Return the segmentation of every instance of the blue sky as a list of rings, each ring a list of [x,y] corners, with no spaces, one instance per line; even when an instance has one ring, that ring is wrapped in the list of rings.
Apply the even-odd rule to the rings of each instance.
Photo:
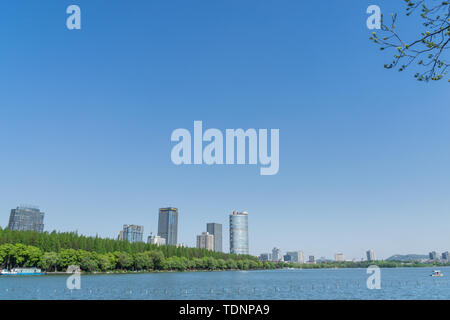
[[[224,247],[228,251],[228,216],[233,209],[249,211],[250,253],[259,254],[277,246],[284,250],[303,250],[304,254],[331,257],[337,252],[343,252],[347,258],[361,259],[366,249],[373,249],[381,259],[399,253],[423,253],[450,249],[448,234],[450,203],[450,116],[448,83],[419,83],[412,78],[413,71],[402,73],[382,68],[392,58],[389,52],[381,52],[368,39],[371,31],[366,28],[366,7],[377,3],[383,12],[404,11],[403,1],[345,1],[339,4],[333,1],[180,1],[18,1],[3,3],[0,8],[0,147],[0,225],[7,226],[10,209],[22,203],[39,205],[45,213],[45,230],[76,231],[83,234],[116,237],[123,224],[142,224],[146,235],[157,230],[158,207],[171,205],[179,208],[179,242],[195,246],[195,236],[205,230],[207,222],[224,223]],[[175,166],[170,160],[170,134],[177,128],[193,129],[193,120],[202,120],[206,128],[280,128],[280,172],[274,176],[261,176],[256,166]],[[66,6],[77,3],[82,9],[82,30],[68,31],[65,26]],[[403,15],[398,23],[411,33],[415,29]]]

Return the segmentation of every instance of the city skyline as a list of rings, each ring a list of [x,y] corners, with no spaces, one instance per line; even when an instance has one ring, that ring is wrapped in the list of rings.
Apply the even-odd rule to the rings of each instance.
[[[397,72],[382,68],[392,57],[369,40],[372,31],[366,27],[368,1],[338,4],[289,1],[281,3],[251,0],[243,2],[201,1],[196,6],[179,0],[172,2],[137,1],[132,3],[116,2],[106,12],[103,2],[83,1],[84,19],[82,30],[67,30],[65,6],[55,1],[30,1],[19,7],[12,4],[3,5],[0,23],[7,44],[0,52],[2,71],[0,78],[0,148],[7,156],[0,158],[0,212],[5,212],[0,224],[6,226],[10,209],[22,202],[36,203],[45,209],[45,230],[77,231],[87,235],[115,238],[123,223],[136,223],[157,234],[157,208],[174,205],[180,208],[178,242],[194,246],[195,236],[204,231],[206,222],[213,221],[223,224],[223,234],[228,235],[228,214],[235,208],[246,209],[251,215],[249,230],[250,253],[257,255],[276,246],[288,251],[302,249],[306,255],[333,257],[336,252],[344,252],[347,259],[360,259],[368,248],[373,248],[380,259],[396,254],[442,252],[449,247],[447,227],[450,223],[450,147],[450,110],[447,106],[450,96],[447,82],[422,83],[412,79],[411,72]],[[178,128],[191,128],[194,121],[202,121],[205,128],[216,128],[222,132],[229,128],[279,128],[279,172],[272,176],[261,176],[256,165],[201,165],[177,166],[171,160],[171,133]],[[403,32],[414,34],[420,28],[404,16],[404,2],[380,0],[378,4],[384,13],[398,12]],[[312,29],[316,35],[305,43],[304,31]],[[223,251],[229,252],[229,240],[224,236]],[[37,21],[39,28],[30,27],[30,21]],[[336,35],[344,35],[352,41],[344,41]],[[319,19],[310,12],[321,13]]]
[[[258,253],[248,253],[259,258],[268,256],[269,261],[274,261],[273,256],[276,249],[277,255],[277,261],[284,261],[285,255],[292,256],[299,253],[301,257],[296,260],[303,260],[307,256],[310,258],[304,262],[311,263],[311,257],[321,256],[319,260],[324,259],[338,261],[352,261],[367,260],[369,261],[376,260],[374,249],[365,250],[360,257],[353,257],[349,259],[344,259],[344,253],[340,252],[335,252],[330,256],[313,254],[312,256],[308,250],[304,255],[304,250],[299,248],[283,250],[277,247],[273,247],[270,251],[264,250]],[[123,229],[119,232],[119,236],[113,237],[109,239],[127,240],[130,242],[142,242],[151,243],[159,245],[167,245],[165,238],[153,234],[153,231],[149,231],[149,235],[145,239],[144,226],[129,224],[124,224]],[[430,260],[448,260],[449,254],[447,249],[440,251],[429,251],[428,254],[421,252],[407,252],[395,253],[379,259],[384,260],[392,256],[399,254],[407,255],[408,254],[419,254],[428,255]],[[24,205],[20,205],[15,209],[11,209],[11,214],[9,220],[11,221],[13,213],[18,209],[35,210],[42,215],[43,220],[44,213],[40,211],[38,206]],[[222,224],[216,223],[206,223],[207,229],[214,230],[213,224],[215,228],[220,225],[220,236],[222,236]],[[193,248],[198,247],[198,237],[211,233],[207,231],[195,236],[196,239],[193,245],[186,245]],[[159,208],[159,212],[175,210],[178,217],[178,208],[169,207],[165,208]],[[233,209],[232,214],[228,215],[230,221],[233,214],[243,214],[248,217],[248,212],[239,212]],[[216,251],[215,237],[213,235],[212,250]],[[46,232],[51,232],[54,230],[43,230],[43,224],[41,229],[32,231]],[[70,232],[75,230],[55,230],[58,232]],[[185,245],[185,243],[178,242],[176,245]],[[232,253],[233,252],[221,250],[220,252]],[[178,223],[176,228],[178,232]],[[228,234],[231,238],[231,233]],[[158,218],[159,221],[159,213]]]

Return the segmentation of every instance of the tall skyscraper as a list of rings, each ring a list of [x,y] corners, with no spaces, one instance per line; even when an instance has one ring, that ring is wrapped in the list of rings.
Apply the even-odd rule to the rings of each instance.
[[[169,208],[160,208],[159,210],[158,231],[157,235],[165,239],[167,245],[172,245],[177,246],[178,218],[178,208],[167,207]]]
[[[442,256],[442,260],[448,261],[450,260],[449,257],[450,259],[449,253],[450,252],[446,251],[444,253],[443,251],[441,258]]]
[[[367,258],[367,260],[370,261],[374,261],[376,260],[374,251],[373,250],[369,250],[366,252]]]
[[[241,212],[233,211],[229,218],[230,228],[230,253],[235,254],[249,254],[248,228],[248,212]]]
[[[127,224],[123,226],[123,230],[119,236],[119,239],[121,236],[122,240],[127,240],[131,243],[136,242],[142,242],[143,240],[143,232],[144,228],[143,226],[135,225],[127,225]]]
[[[316,262],[315,256],[314,255],[310,255],[308,261],[308,263],[315,264]]]
[[[214,236],[214,251],[218,252],[222,252],[222,224],[214,223],[207,223],[207,232],[212,235]]]
[[[197,236],[197,248],[210,250],[214,250],[214,236],[210,234],[207,232],[203,232],[202,234]]]
[[[11,230],[22,231],[32,231],[43,232],[44,224],[43,225],[44,216],[44,212],[41,212],[38,208],[34,207],[26,206],[20,206],[15,209],[11,210],[8,228]]]

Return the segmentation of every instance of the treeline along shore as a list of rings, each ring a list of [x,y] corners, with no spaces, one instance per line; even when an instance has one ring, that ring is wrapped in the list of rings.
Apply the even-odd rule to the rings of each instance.
[[[170,271],[258,270],[288,268],[301,268],[305,269],[320,268],[365,268],[371,265],[377,265],[381,267],[415,267],[430,266],[430,264],[415,262],[381,261],[343,262],[321,262],[314,264],[306,264],[275,262],[262,262],[254,256],[228,254],[195,248],[168,246],[158,246],[141,242],[133,243],[126,241],[79,235],[74,232],[59,233],[54,231],[41,233],[29,231],[14,231],[0,228],[0,262],[1,268],[11,269],[17,267],[38,267],[48,272],[63,272],[71,265],[79,266],[83,272],[113,272]],[[445,265],[440,262],[433,265]]]

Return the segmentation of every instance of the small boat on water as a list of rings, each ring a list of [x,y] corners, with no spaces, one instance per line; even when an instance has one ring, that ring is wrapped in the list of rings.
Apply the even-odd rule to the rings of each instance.
[[[41,269],[37,268],[14,268],[10,270],[4,269],[0,271],[0,275],[42,275],[46,274],[42,272]]]
[[[442,277],[444,276],[443,273],[442,274],[440,270],[434,270],[431,275],[433,277]]]

